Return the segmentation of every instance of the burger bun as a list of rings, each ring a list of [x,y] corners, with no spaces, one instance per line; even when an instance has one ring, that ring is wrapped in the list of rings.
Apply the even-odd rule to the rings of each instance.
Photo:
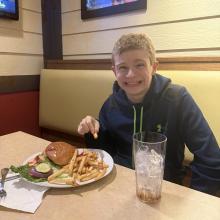
[[[64,166],[65,165],[69,163],[74,154],[76,147],[65,142],[52,142],[46,147],[45,151],[45,155],[53,162],[58,165]]]

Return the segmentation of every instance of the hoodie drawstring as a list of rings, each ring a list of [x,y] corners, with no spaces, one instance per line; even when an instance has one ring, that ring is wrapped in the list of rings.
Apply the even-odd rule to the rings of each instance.
[[[134,135],[137,131],[136,130],[136,125],[137,113],[135,108],[133,105],[133,109],[134,113],[133,116],[134,114],[133,124],[134,122],[133,129],[133,133]],[[140,118],[140,123],[139,132],[142,132],[143,122],[143,106],[141,107]]]
[[[142,132],[143,120],[143,106],[141,107],[140,120],[140,128],[139,132]]]
[[[133,107],[133,136],[136,132],[136,110],[134,106]]]
[[[134,117],[133,122],[134,123],[133,128],[133,136],[136,132],[136,125],[137,113],[135,107],[133,106]],[[140,123],[139,132],[142,132],[143,120],[143,106],[141,107],[140,116]],[[134,151],[134,146],[132,145],[132,167],[135,168],[134,159],[134,154],[135,156]]]

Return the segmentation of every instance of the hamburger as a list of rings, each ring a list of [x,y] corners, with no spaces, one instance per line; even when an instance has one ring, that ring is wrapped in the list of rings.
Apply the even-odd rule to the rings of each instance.
[[[70,161],[73,156],[73,155],[75,151],[75,147],[67,143],[63,142],[53,142],[47,146],[45,150],[45,155],[54,163],[61,166],[67,165]]]
[[[51,142],[46,148],[42,154],[38,155],[31,161],[29,161],[28,166],[29,164],[28,175],[29,175],[34,178],[43,178],[43,179],[53,174],[54,169],[57,169],[57,166],[60,167],[67,165],[70,161],[73,156],[74,153],[76,148],[73,146],[67,143],[63,142]]]

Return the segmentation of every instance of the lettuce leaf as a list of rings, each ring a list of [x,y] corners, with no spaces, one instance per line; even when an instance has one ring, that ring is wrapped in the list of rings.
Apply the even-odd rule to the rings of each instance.
[[[13,165],[10,166],[11,171],[16,172],[14,173],[19,173],[21,177],[22,177],[28,180],[28,181],[37,183],[38,182],[43,182],[47,181],[47,178],[37,178],[30,176],[28,172],[30,167],[29,168],[28,164],[20,166],[17,167]]]

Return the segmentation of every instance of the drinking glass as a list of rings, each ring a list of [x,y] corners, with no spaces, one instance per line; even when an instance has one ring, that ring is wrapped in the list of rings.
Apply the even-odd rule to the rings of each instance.
[[[153,203],[159,200],[161,197],[162,182],[164,173],[165,154],[166,150],[166,145],[167,139],[165,135],[159,133],[153,132],[142,132],[134,134],[133,139],[133,160],[135,168],[136,178],[136,192],[137,196],[142,202],[149,203]]]

